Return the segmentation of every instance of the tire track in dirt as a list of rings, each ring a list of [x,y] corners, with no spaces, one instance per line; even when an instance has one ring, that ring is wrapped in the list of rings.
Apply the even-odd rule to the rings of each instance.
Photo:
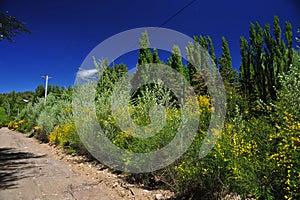
[[[124,199],[116,193],[112,191],[111,188],[105,188],[105,185],[101,185],[101,189],[98,185],[93,185],[89,179],[89,178],[71,169],[66,163],[61,160],[56,159],[54,155],[49,150],[49,148],[45,148],[45,144],[40,144],[34,139],[28,138],[23,134],[17,132],[11,131],[6,128],[2,128],[0,131],[0,200],[27,199],[90,199]]]
[[[78,155],[74,157],[63,153],[60,148],[55,148],[46,144],[42,144],[34,138],[29,138],[24,134],[4,128],[0,129],[0,200],[86,200],[106,200],[133,199],[137,200],[142,199],[169,199],[175,194],[166,190],[146,190],[136,185],[129,184],[122,179],[122,174],[118,175],[111,173],[109,169],[98,163],[88,162]]]

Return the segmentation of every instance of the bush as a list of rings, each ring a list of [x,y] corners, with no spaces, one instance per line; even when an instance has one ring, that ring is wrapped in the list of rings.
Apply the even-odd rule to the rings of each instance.
[[[215,196],[210,191],[217,191],[221,190],[221,183],[217,186],[216,182],[220,178],[213,173],[217,172],[213,167],[220,171],[216,166],[216,164],[212,165],[215,158],[210,157],[203,162],[203,161],[199,159],[199,150],[208,127],[212,109],[210,102],[210,98],[207,96],[198,96],[198,107],[193,108],[194,113],[189,113],[189,116],[200,115],[200,122],[199,131],[192,145],[184,155],[174,163],[164,169],[159,170],[155,172],[142,174],[130,174],[129,179],[134,180],[148,186],[151,186],[164,183],[179,194],[187,194],[195,191],[200,188],[203,190],[201,194],[206,193],[207,197],[211,197]],[[106,116],[105,119],[100,119],[100,124],[104,131],[109,133],[109,137],[116,146],[131,152],[149,152],[160,149],[169,143],[174,137],[181,122],[181,113],[179,108],[169,106],[166,110],[166,122],[160,131],[152,137],[145,139],[138,138],[132,136],[132,132],[137,130],[130,130],[124,131],[119,128],[114,118],[111,114],[105,114],[98,110],[98,116]],[[118,114],[114,114],[124,120],[124,109],[128,109],[133,122],[141,126],[144,126],[150,123],[149,109],[155,102],[144,100],[140,103],[135,102],[134,106],[129,104],[128,108],[120,107],[119,110],[114,111]],[[187,105],[191,106],[195,106],[194,104],[187,99]],[[130,162],[130,158],[123,158],[129,162]],[[161,182],[155,182],[155,177],[160,181]],[[148,129],[148,131],[154,131],[152,130]]]
[[[12,121],[8,123],[8,129],[12,130],[13,128],[13,122]]]
[[[17,121],[12,121],[8,123],[8,128],[11,130],[17,130],[19,127],[19,125]]]
[[[86,154],[87,152],[78,135],[74,123],[71,122],[66,124],[56,126],[54,130],[49,134],[49,142],[51,142],[57,145],[61,145],[63,148],[67,149],[67,151],[71,153],[82,154]]]
[[[36,124],[40,127],[40,131],[36,133],[36,137],[40,140],[44,142],[48,142],[49,140],[49,135],[51,131],[53,131],[56,126],[60,124],[65,113],[64,114],[63,110],[71,106],[69,101],[59,99],[53,95],[49,94],[47,99],[47,103],[41,111],[37,118],[36,119]],[[40,109],[40,107],[39,102],[37,105],[39,107],[36,109]]]
[[[6,114],[5,110],[6,109],[0,106],[0,120],[2,124],[2,126],[7,126],[10,121],[11,121],[10,117]]]
[[[296,54],[290,72],[280,75],[281,88],[277,90],[278,97],[277,101],[267,103],[262,101],[250,102],[242,95],[243,92],[235,88],[228,88],[227,117],[222,133],[214,129],[214,134],[219,136],[219,140],[207,156],[201,159],[199,157],[199,150],[206,134],[212,111],[210,96],[197,96],[199,107],[194,107],[188,114],[189,118],[200,114],[200,121],[199,128],[192,144],[183,156],[165,168],[154,172],[141,174],[129,174],[127,179],[152,187],[163,184],[178,194],[204,199],[219,199],[228,193],[233,192],[238,194],[243,198],[252,197],[256,199],[299,199],[300,183],[300,153],[300,111],[299,107],[300,91],[300,62],[300,55]],[[99,81],[96,96],[96,112],[100,125],[107,137],[117,146],[130,152],[150,152],[163,147],[172,140],[181,122],[187,119],[181,119],[181,111],[178,102],[169,102],[171,96],[164,93],[168,92],[154,85],[139,90],[139,94],[131,98],[129,104],[123,105],[127,100],[117,97],[113,98],[117,106],[111,104],[112,91],[121,88],[115,88],[114,85],[118,77],[112,69],[113,80],[110,76],[110,72],[105,75],[103,80]],[[15,130],[26,130],[30,127],[34,127],[34,132],[41,141],[48,141],[60,145],[70,153],[88,154],[76,131],[72,114],[72,106],[69,100],[49,95],[46,107],[41,99],[34,105],[30,104],[26,108],[26,112],[22,112],[21,117],[15,121],[7,122],[10,129]],[[155,135],[145,139],[132,136],[136,129],[125,125],[129,119],[140,126],[150,125],[152,119],[163,123],[163,127],[149,126],[148,131],[154,131]],[[85,113],[83,121],[89,120],[95,113],[91,110],[94,105],[88,105],[83,112]],[[165,116],[157,114],[157,110],[151,110],[154,105],[168,106],[165,110]],[[129,163],[134,159],[130,158],[122,158]],[[195,105],[187,99],[187,105],[191,106]],[[155,100],[158,94],[162,95],[160,100]],[[129,109],[130,119],[125,113]],[[123,123],[116,118],[121,118],[125,123]]]

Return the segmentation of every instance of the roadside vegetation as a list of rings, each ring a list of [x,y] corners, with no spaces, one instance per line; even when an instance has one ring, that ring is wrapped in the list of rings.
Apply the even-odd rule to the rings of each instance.
[[[259,23],[251,24],[248,38],[240,37],[240,44],[241,62],[239,71],[233,70],[229,46],[225,38],[222,38],[222,53],[219,58],[215,55],[213,43],[209,36],[194,36],[194,44],[187,45],[187,52],[192,52],[193,45],[198,44],[205,48],[212,59],[217,65],[225,85],[227,98],[227,108],[225,125],[217,143],[209,154],[205,158],[199,159],[199,150],[207,131],[211,115],[214,109],[206,84],[193,65],[189,64],[183,64],[179,48],[174,44],[172,55],[166,64],[179,72],[192,86],[196,94],[198,106],[191,115],[200,114],[200,123],[195,138],[192,144],[184,155],[166,168],[151,173],[135,174],[127,174],[127,181],[141,184],[145,187],[151,188],[164,187],[176,192],[178,196],[189,196],[195,199],[217,199],[231,193],[239,194],[243,199],[249,198],[260,199],[300,199],[300,52],[292,46],[293,37],[291,24],[287,21],[282,29],[279,20],[275,15],[272,25],[266,24],[262,27]],[[96,62],[101,77],[98,82],[95,103],[99,123],[109,139],[117,146],[131,152],[148,152],[161,148],[170,142],[175,135],[181,121],[181,111],[178,100],[171,91],[154,84],[145,85],[135,92],[127,106],[133,121],[140,126],[144,126],[150,123],[150,108],[155,104],[166,106],[166,124],[155,136],[145,139],[133,137],[130,130],[125,131],[118,127],[112,112],[110,101],[116,82],[129,71],[125,64],[121,64],[109,67],[107,62]],[[42,85],[37,87],[35,92],[0,94],[0,125],[32,135],[42,141],[62,146],[68,153],[74,154],[89,155],[80,139],[74,123],[72,97],[73,87],[68,89],[50,86],[46,105],[43,98],[44,90]],[[137,64],[146,66],[150,63],[164,63],[160,60],[158,50],[150,48],[148,36],[145,31],[140,40],[141,47]],[[141,68],[137,67],[137,71],[144,79],[146,74]],[[117,111],[119,116],[125,113],[121,110]],[[129,163],[131,158],[125,158]],[[186,57],[195,55],[190,54]]]

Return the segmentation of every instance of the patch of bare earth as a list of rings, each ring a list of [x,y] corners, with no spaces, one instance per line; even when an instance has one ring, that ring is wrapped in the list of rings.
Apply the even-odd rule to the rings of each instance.
[[[62,149],[57,147],[51,146],[47,144],[40,144],[36,139],[26,137],[26,135],[13,131],[3,127],[0,131],[0,199],[6,200],[21,199],[33,199],[37,200],[52,199],[149,199],[167,199],[175,196],[172,192],[165,190],[146,190],[136,185],[130,184],[124,180],[124,174],[119,174],[113,173],[107,168],[95,161],[88,161],[84,156],[73,156],[63,153]]]

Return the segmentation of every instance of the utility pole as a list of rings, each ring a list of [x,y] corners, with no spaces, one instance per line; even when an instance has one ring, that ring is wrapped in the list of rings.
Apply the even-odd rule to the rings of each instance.
[[[50,78],[54,78],[53,77],[46,75],[44,76],[40,76],[43,78],[45,78],[45,92],[44,105],[46,105],[47,93],[48,85],[48,81]]]

